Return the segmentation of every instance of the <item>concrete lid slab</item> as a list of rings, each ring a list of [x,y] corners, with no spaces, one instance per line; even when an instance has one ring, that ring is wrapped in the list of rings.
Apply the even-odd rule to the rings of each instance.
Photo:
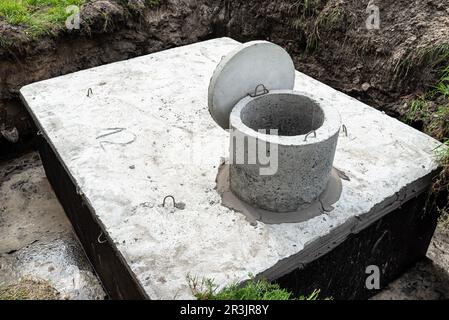
[[[198,43],[74,73],[29,85],[21,89],[22,98],[45,138],[58,156],[94,214],[114,243],[117,250],[150,298],[193,298],[185,276],[214,279],[220,286],[247,279],[249,274],[279,276],[330,251],[347,238],[380,218],[426,188],[425,179],[438,167],[434,149],[442,146],[438,141],[304,74],[296,72],[296,89],[322,97],[338,110],[349,134],[340,136],[333,165],[351,180],[344,182],[341,196],[330,215],[321,215],[304,222],[274,225],[259,223],[255,226],[251,225],[242,214],[222,206],[215,182],[220,161],[229,154],[229,134],[215,123],[209,114],[207,105],[209,80],[219,60],[241,44],[231,39],[222,38]],[[173,195],[177,202],[185,202],[185,208],[161,207],[162,201],[166,195]],[[87,96],[89,87],[93,92]]]
[[[224,57],[217,66],[211,78],[208,93],[208,104],[210,113],[213,118],[222,128],[229,129],[229,116],[233,108],[237,102],[246,96],[255,92],[258,85],[263,85],[268,90],[282,90],[293,89],[295,77],[295,70],[293,62],[288,53],[281,47],[275,44],[265,41],[253,41],[241,45]],[[259,89],[263,90],[261,86]]]

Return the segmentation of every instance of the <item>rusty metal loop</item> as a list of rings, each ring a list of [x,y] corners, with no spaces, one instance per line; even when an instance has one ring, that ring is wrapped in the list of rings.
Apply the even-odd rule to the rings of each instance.
[[[255,89],[253,94],[250,93],[249,96],[254,98],[255,97],[256,97],[269,93],[269,90],[262,84],[258,84]],[[263,90],[261,91],[260,92],[260,87]]]
[[[317,137],[316,132],[317,131],[313,130],[311,131],[305,135],[304,140],[305,141],[307,141],[308,136],[312,134],[312,133],[314,134],[314,138],[315,138]]]
[[[348,133],[347,128],[345,124],[342,125],[342,130],[346,137],[348,137]]]
[[[99,236],[97,238],[97,242],[101,244],[108,242],[106,241],[108,240],[103,240],[99,239],[103,236],[103,232],[101,232]]]
[[[169,198],[171,198],[173,202],[173,206],[175,207],[176,205],[175,198],[171,195],[167,195],[169,196],[164,197],[163,201],[162,206],[165,207],[166,200]]]

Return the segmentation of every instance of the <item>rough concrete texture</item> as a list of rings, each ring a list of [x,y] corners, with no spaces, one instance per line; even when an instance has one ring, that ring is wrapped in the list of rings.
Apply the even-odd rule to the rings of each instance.
[[[103,299],[105,294],[72,230],[70,225],[46,178],[37,154],[33,153],[4,165],[0,165],[0,285],[10,285],[19,283],[23,279],[45,280],[60,293],[59,297],[63,299]]]
[[[259,221],[269,224],[292,223],[303,222],[319,215],[323,214],[323,211],[330,212],[333,210],[332,204],[336,203],[341,196],[342,186],[341,178],[337,170],[333,169],[330,176],[328,183],[324,192],[320,195],[319,200],[314,202],[306,208],[291,212],[275,212],[262,209],[242,200],[230,189],[229,174],[229,164],[224,164],[220,166],[217,178],[217,192],[220,193],[222,205],[239,212],[245,215],[251,223],[255,224]]]
[[[22,97],[45,137],[56,151],[86,202],[90,206],[143,288],[151,298],[192,298],[185,276],[212,278],[221,285],[247,279],[250,273],[257,275],[264,271],[276,276],[287,273],[301,263],[305,263],[329,251],[347,238],[396,208],[426,188],[431,174],[437,168],[435,149],[442,144],[424,134],[301,73],[296,73],[296,88],[320,96],[339,111],[349,134],[339,139],[334,164],[336,168],[346,173],[351,181],[344,181],[342,195],[331,214],[319,216],[302,223],[271,225],[260,223],[253,227],[243,215],[222,206],[219,194],[214,190],[219,160],[228,155],[229,136],[209,115],[207,105],[207,88],[214,69],[221,58],[239,45],[231,39],[223,38],[195,44],[75,73],[26,86],[21,91]],[[185,205],[184,209],[161,206],[163,198],[170,194]],[[90,87],[93,93],[86,96]]]
[[[240,45],[234,50],[223,57],[216,67],[211,77],[208,92],[208,106],[212,117],[222,128],[229,129],[229,116],[236,103],[250,93],[254,93],[262,83],[267,90],[289,89],[293,89],[295,77],[295,70],[293,62],[288,53],[281,47],[273,43],[265,41],[253,41]]]
[[[230,121],[232,132],[230,145],[231,145],[230,186],[232,191],[243,200],[262,209],[278,212],[290,212],[306,208],[316,201],[327,186],[332,167],[341,124],[341,119],[338,113],[332,106],[321,103],[319,98],[305,92],[283,91],[274,90],[267,94],[256,97],[246,97],[239,102],[231,112]],[[250,162],[248,154],[255,156],[260,154],[259,150],[262,146],[268,150],[271,170],[267,169],[267,164],[258,160]],[[263,134],[260,129],[268,130],[273,129],[278,129],[278,135]],[[233,139],[240,139],[248,143],[231,142]],[[268,172],[263,175],[261,168]]]
[[[401,277],[392,283],[383,291],[372,299],[386,299],[390,300],[397,299],[449,299],[449,234],[448,230],[437,229],[427,255],[430,259],[416,264]],[[67,260],[73,262],[73,256],[79,260],[75,262],[79,269],[71,268],[64,274],[75,277],[81,266],[85,266],[86,262],[80,250],[78,243],[71,237],[67,239],[66,235],[72,233],[72,228],[66,221],[65,214],[61,209],[51,188],[36,188],[33,200],[23,205],[22,197],[17,195],[23,193],[18,189],[8,190],[6,199],[16,199],[8,202],[8,211],[12,213],[15,218],[10,222],[11,226],[7,230],[2,228],[3,239],[13,239],[16,235],[16,230],[23,225],[23,220],[18,218],[23,211],[35,212],[46,207],[46,213],[40,216],[42,221],[48,222],[50,216],[52,221],[65,221],[55,228],[61,233],[54,236],[54,241],[58,243],[62,241],[71,242],[70,247],[74,248],[75,255],[64,255],[59,258],[60,265],[65,265]],[[43,184],[48,184],[38,155],[34,153],[8,163],[0,164],[0,170],[2,179],[7,176],[12,179],[17,176],[23,177],[24,184],[37,179]],[[77,293],[65,295],[65,298],[74,299],[81,296],[87,299],[99,299],[105,296],[98,282],[94,279],[94,275],[90,275],[81,288],[84,294]],[[26,225],[26,232],[34,235],[33,239],[39,241],[44,240],[47,234],[55,229],[54,225],[49,232],[43,232],[41,223]],[[16,268],[20,271],[21,266],[13,259],[4,259],[5,253],[2,253],[1,264],[1,270],[11,270]],[[38,263],[48,255],[48,251],[45,247],[35,255],[29,255],[25,259],[31,263],[35,260]],[[73,290],[73,281],[62,281],[59,287],[59,292],[68,292]],[[0,282],[11,284],[18,282],[19,277],[8,272],[8,279],[2,275]],[[35,268],[24,274],[28,278],[40,278],[42,273],[41,268]],[[51,280],[54,286],[57,281]]]

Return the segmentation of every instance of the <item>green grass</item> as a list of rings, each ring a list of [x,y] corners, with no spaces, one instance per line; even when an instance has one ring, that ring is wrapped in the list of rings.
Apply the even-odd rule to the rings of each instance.
[[[28,34],[32,37],[40,35],[51,31],[54,27],[62,26],[67,18],[71,14],[66,12],[66,8],[71,5],[80,6],[85,3],[85,0],[0,0],[0,16],[4,17],[9,24],[14,25],[22,25],[26,27]]]
[[[347,18],[346,13],[341,7],[335,7],[328,10],[321,10],[323,2],[319,0],[304,0],[296,2],[297,12],[297,16],[289,24],[296,30],[300,30],[304,32],[306,39],[306,44],[305,51],[311,53],[312,53],[318,49],[320,41],[320,31],[330,31],[342,26]]]
[[[0,15],[10,24],[24,26],[27,34],[31,38],[35,38],[45,34],[51,34],[59,28],[63,27],[66,20],[73,12],[66,12],[67,7],[74,5],[80,7],[89,0],[0,0]],[[152,7],[161,3],[161,0],[145,0],[146,7]],[[3,39],[0,35],[0,46],[6,46],[10,44],[9,39]],[[121,0],[123,6],[128,6],[128,0]],[[105,28],[109,22],[106,16]]]
[[[394,69],[395,79],[402,79],[408,76],[411,70],[419,70],[420,68],[424,68],[433,69],[446,62],[449,61],[449,43],[444,43],[438,45],[415,49],[411,49],[405,56],[405,57],[396,64]]]
[[[442,76],[436,86],[435,86],[433,94],[439,94],[445,97],[445,98],[449,98],[449,66],[448,66],[443,70],[442,75]]]
[[[449,140],[447,137],[443,143],[447,148],[440,148],[442,147],[436,149],[439,164],[442,169],[439,176],[434,183],[432,187],[435,194],[442,191],[449,191]],[[445,208],[438,208],[444,212],[449,212],[449,202]]]
[[[428,134],[443,142],[449,139],[449,66],[443,69],[441,76],[437,84],[424,94],[418,97],[409,104],[409,108],[404,118],[405,122],[410,123],[421,121],[424,126],[423,130]]]
[[[309,15],[313,14],[313,12],[317,4],[318,1],[319,3],[319,0],[299,0],[301,1],[297,1],[299,6],[302,7],[302,10],[305,15]]]
[[[210,279],[199,280],[188,276],[187,278],[191,290],[197,299],[202,300],[318,300],[319,290],[315,290],[314,292],[307,296],[294,297],[292,293],[284,289],[280,288],[278,284],[272,284],[264,280],[258,280],[252,279],[248,281],[242,286],[235,284],[230,285],[218,291],[218,286]]]
[[[415,99],[409,104],[409,108],[404,118],[405,122],[412,124],[418,122],[422,123],[424,132],[439,140],[449,147],[449,65],[442,70],[440,78],[436,85],[424,94]],[[432,183],[432,193],[436,195],[442,192],[449,192],[449,148],[440,148],[436,150],[441,170],[439,174]],[[439,226],[444,230],[449,230],[449,198],[445,205],[436,208],[440,213]]]

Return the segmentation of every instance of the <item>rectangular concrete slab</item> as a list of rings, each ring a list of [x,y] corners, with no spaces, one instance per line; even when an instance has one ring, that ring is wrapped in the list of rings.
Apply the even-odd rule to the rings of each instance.
[[[296,76],[296,89],[316,93],[339,110],[348,133],[340,135],[334,165],[348,176],[351,181],[343,181],[342,195],[332,212],[301,223],[272,225],[263,224],[251,225],[243,215],[222,206],[215,188],[215,180],[221,159],[228,156],[229,135],[212,120],[207,107],[207,88],[214,69],[221,58],[237,46],[238,42],[228,38],[220,38],[86,70],[25,86],[21,90],[22,97],[46,141],[65,169],[83,200],[104,232],[99,234],[98,242],[109,241],[146,297],[154,299],[193,298],[186,277],[211,278],[220,286],[248,279],[249,275],[264,275],[273,280],[331,251],[351,235],[366,228],[426,189],[437,167],[436,153],[441,144],[432,138],[384,114],[299,72]],[[163,198],[170,195],[175,198],[178,207],[173,207],[170,201],[163,207]]]

